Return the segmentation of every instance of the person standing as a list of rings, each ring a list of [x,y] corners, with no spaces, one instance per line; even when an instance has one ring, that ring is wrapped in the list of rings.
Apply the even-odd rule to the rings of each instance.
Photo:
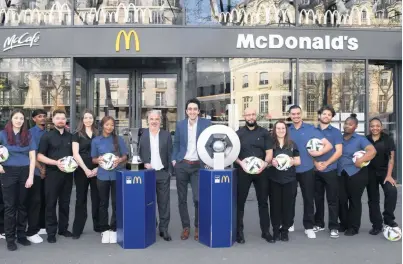
[[[342,148],[343,138],[340,130],[330,125],[332,119],[335,115],[335,110],[330,106],[327,105],[322,107],[318,112],[319,116],[319,124],[317,128],[332,145],[333,147],[330,151],[323,155],[315,158],[314,163],[316,168],[315,175],[315,204],[316,208],[315,217],[315,225],[313,229],[316,233],[325,229],[324,213],[325,214],[324,196],[326,190],[326,198],[328,205],[329,218],[328,223],[331,238],[339,238],[338,228],[339,230],[338,218],[339,208],[338,193],[339,189],[338,185],[337,166],[337,160],[342,156]]]
[[[269,189],[270,205],[271,219],[273,227],[273,237],[275,241],[281,240],[286,242],[289,241],[288,233],[293,221],[292,217],[294,204],[293,200],[297,191],[296,171],[295,167],[300,165],[301,161],[300,160],[298,148],[296,144],[290,140],[288,128],[284,121],[277,121],[274,126],[272,134],[274,143],[272,164],[275,168],[271,168]],[[279,162],[276,158],[279,154],[284,154],[290,157],[290,161],[289,168],[282,170],[277,169]]]
[[[27,238],[30,242],[35,244],[44,242],[40,235],[41,234],[46,234],[45,215],[46,205],[44,185],[45,178],[46,174],[46,170],[45,165],[36,160],[35,169],[34,185],[28,190],[28,196],[29,198],[27,202],[28,212],[28,221]],[[40,141],[42,136],[46,133],[45,127],[46,123],[46,113],[43,109],[33,110],[32,117],[33,121],[35,122],[35,126],[30,129],[31,135],[38,149]]]
[[[351,114],[345,121],[344,125],[343,144],[343,148],[342,155],[338,162],[339,188],[339,214],[340,224],[339,231],[344,233],[347,236],[353,236],[358,234],[361,223],[362,209],[362,204],[361,200],[364,190],[368,183],[368,168],[362,165],[365,162],[371,161],[376,155],[376,151],[373,145],[368,141],[366,137],[357,134],[355,131],[358,125],[358,120],[355,114]],[[354,153],[364,150],[366,153],[361,158],[357,158],[354,164],[353,159]]]
[[[240,153],[236,161],[235,165],[238,169],[237,188],[237,242],[241,244],[245,243],[243,218],[244,216],[244,209],[251,184],[253,183],[255,188],[258,204],[261,233],[262,231],[261,237],[270,243],[274,243],[275,241],[270,233],[270,221],[268,205],[268,201],[269,181],[266,169],[271,162],[273,153],[273,142],[268,130],[257,125],[256,119],[257,117],[255,109],[248,108],[244,110],[244,117],[246,125],[238,130],[237,133],[241,143]],[[249,174],[244,159],[252,156],[257,157],[264,161],[264,165],[259,170],[256,174]]]
[[[17,250],[17,246],[15,242],[16,236],[18,243],[24,246],[32,245],[26,237],[27,208],[26,207],[28,188],[31,188],[34,182],[34,173],[36,160],[35,155],[36,146],[27,127],[25,120],[25,116],[22,110],[14,110],[11,115],[10,119],[6,125],[4,130],[0,133],[0,144],[7,148],[9,152],[9,158],[0,165],[0,177],[3,196],[4,208],[4,225],[7,248],[10,252]]]
[[[87,208],[88,186],[91,190],[91,200],[92,212],[93,228],[95,232],[99,232],[100,229],[99,224],[99,197],[97,185],[97,179],[96,177],[98,168],[96,166],[92,161],[91,154],[91,145],[92,139],[98,135],[98,131],[95,126],[94,122],[95,118],[94,114],[89,110],[84,110],[81,118],[78,124],[76,133],[72,136],[72,144],[73,156],[79,166],[74,174],[74,180],[76,187],[76,198],[75,215],[72,232],[73,234],[73,239],[79,239],[84,229],[87,218]]]
[[[183,229],[181,235],[181,240],[188,240],[190,233],[190,222],[187,203],[187,195],[188,185],[190,184],[192,189],[195,212],[195,218],[194,222],[195,228],[194,239],[198,241],[198,224],[199,220],[198,209],[198,202],[199,198],[198,187],[199,170],[202,166],[197,151],[197,141],[202,131],[211,125],[211,121],[203,118],[199,118],[200,110],[200,101],[194,98],[187,101],[185,111],[186,109],[187,118],[177,123],[175,133],[173,146],[172,163],[175,170],[177,190],[178,194],[178,205]]]
[[[139,144],[140,146],[139,154],[141,159],[144,163],[145,169],[154,169],[156,172],[156,191],[158,208],[160,236],[166,241],[170,241],[172,240],[168,230],[170,218],[170,175],[172,172],[171,156],[172,152],[172,141],[170,133],[167,131],[160,129],[161,125],[161,112],[158,110],[150,110],[147,116],[149,128],[144,130]]]
[[[45,188],[46,210],[46,223],[47,239],[48,243],[56,243],[56,233],[65,237],[72,237],[72,233],[68,231],[69,219],[70,203],[73,181],[73,174],[65,172],[64,166],[61,159],[68,156],[72,156],[72,135],[65,129],[66,123],[66,113],[62,110],[54,110],[52,120],[54,125],[54,129],[43,135],[40,140],[37,157],[38,161],[46,164]],[[57,217],[56,210],[57,204],[59,208],[59,222]]]
[[[303,223],[305,229],[305,233],[308,238],[316,238],[316,235],[313,229],[314,225],[314,205],[315,183],[315,179],[313,157],[321,156],[333,149],[331,143],[312,125],[303,122],[302,117],[302,110],[298,105],[294,105],[289,108],[289,113],[292,123],[290,126],[290,136],[292,141],[296,143],[300,154],[301,164],[300,166],[296,167],[297,176],[297,180],[300,186],[304,204]],[[316,138],[321,140],[323,147],[320,151],[307,150],[306,145],[311,138]],[[294,202],[293,219],[295,215],[295,200]],[[290,229],[293,230],[293,224]]]
[[[93,139],[91,143],[91,152],[92,162],[99,165],[97,173],[97,184],[100,202],[99,209],[99,222],[100,232],[102,232],[102,243],[117,243],[116,222],[116,170],[124,169],[124,164],[127,160],[128,150],[122,137],[116,135],[115,124],[115,120],[109,116],[105,116],[100,123],[101,131],[100,135]],[[103,155],[107,153],[113,153],[116,157],[111,170],[106,170],[102,168],[103,162]],[[109,216],[108,212],[109,206],[109,201],[110,197],[112,202],[112,217],[109,225]]]
[[[372,224],[372,229],[368,232],[372,235],[376,235],[382,232],[383,223],[386,225],[393,227],[397,227],[399,225],[394,221],[395,217],[394,213],[397,201],[397,194],[396,181],[393,179],[392,174],[394,166],[395,153],[396,149],[393,139],[387,134],[383,132],[383,126],[381,120],[377,118],[374,118],[369,121],[370,133],[366,138],[372,143],[376,150],[376,154],[368,166],[368,182],[367,189],[369,210],[370,220]],[[380,208],[380,203],[379,184],[382,188],[384,193],[384,205],[383,220]]]

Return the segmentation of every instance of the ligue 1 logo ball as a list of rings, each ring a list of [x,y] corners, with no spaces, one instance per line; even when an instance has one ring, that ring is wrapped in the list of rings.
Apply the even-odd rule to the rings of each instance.
[[[246,167],[247,169],[247,173],[252,174],[257,174],[257,173],[264,165],[264,161],[259,158],[253,156],[251,157],[245,158]]]
[[[309,150],[315,151],[319,151],[323,149],[323,143],[317,138],[312,138],[307,142],[306,147],[306,148],[309,152]]]
[[[107,153],[102,156],[102,161],[103,161],[100,165],[103,169],[107,170],[111,170],[113,169],[113,165],[114,161],[118,158],[112,153]]]
[[[278,170],[283,171],[288,170],[291,166],[291,159],[288,155],[284,154],[280,154],[275,157],[276,161],[277,159],[278,165],[276,168]]]
[[[402,237],[401,230],[399,227],[392,227],[385,225],[383,228],[383,234],[386,239],[393,242],[399,241],[401,238]]]
[[[72,156],[68,156],[63,158],[62,157],[61,161],[64,167],[65,172],[69,173],[73,172],[77,169],[78,165],[78,164]]]
[[[364,156],[366,152],[361,150],[362,151],[358,151],[353,154],[352,162],[353,161],[355,163],[357,159],[362,157]],[[361,166],[362,167],[368,166],[370,162],[371,161],[366,161],[368,162],[363,162]]]
[[[5,146],[1,145],[0,146],[0,163],[4,162],[8,159],[9,155],[8,149]]]

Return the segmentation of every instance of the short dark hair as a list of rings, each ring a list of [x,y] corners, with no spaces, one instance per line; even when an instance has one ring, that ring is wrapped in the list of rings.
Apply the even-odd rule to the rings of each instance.
[[[376,120],[376,121],[380,122],[381,125],[383,125],[382,121],[377,117],[374,117],[370,119],[369,123],[371,123],[371,122]]]
[[[296,109],[298,109],[302,111],[301,107],[298,105],[293,105],[289,108],[288,113],[292,112],[291,111],[291,110]]]
[[[351,115],[346,119],[346,121],[350,119],[354,121],[357,126],[358,124],[357,114],[353,113],[349,114]]]
[[[52,115],[53,117],[58,114],[65,114],[63,115],[67,116],[65,111],[60,109],[55,109],[57,110],[54,110]]]
[[[336,113],[334,109],[331,105],[325,105],[323,106],[318,110],[318,114],[321,115],[325,110],[326,112],[326,110],[331,112],[333,118],[336,114]]]
[[[189,99],[186,103],[185,110],[187,109],[189,104],[193,103],[197,105],[199,110],[200,110],[201,106],[200,105],[200,101],[196,98],[191,98],[193,99]]]
[[[37,116],[42,114],[47,115],[47,112],[42,109],[37,109],[33,111],[32,114],[32,118],[36,117]]]

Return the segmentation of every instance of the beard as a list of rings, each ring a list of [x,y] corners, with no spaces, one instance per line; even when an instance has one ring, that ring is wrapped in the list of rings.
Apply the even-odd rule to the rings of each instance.
[[[327,125],[331,123],[331,120],[330,120],[327,122],[322,119],[319,119],[320,123],[325,124]]]
[[[65,128],[65,125],[56,125],[54,126],[58,129],[62,129]]]
[[[246,125],[249,127],[255,127],[257,124],[257,122],[255,121],[246,121]]]

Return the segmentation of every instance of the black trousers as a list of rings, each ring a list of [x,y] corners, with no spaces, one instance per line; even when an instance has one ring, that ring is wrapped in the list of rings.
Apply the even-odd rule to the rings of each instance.
[[[243,221],[245,204],[246,202],[251,184],[253,183],[255,190],[258,203],[259,216],[260,220],[260,227],[263,234],[269,232],[270,225],[270,221],[268,205],[269,180],[268,178],[267,169],[259,175],[255,175],[249,174],[244,171],[240,168],[238,171],[237,196],[237,231],[241,233],[244,229]]]
[[[378,172],[373,169],[368,169],[368,182],[367,189],[370,220],[374,228],[378,229],[382,229],[382,224],[385,223],[385,225],[393,225],[395,219],[394,212],[396,207],[397,199],[397,188],[388,182],[384,183],[386,176],[386,172],[382,173]],[[382,218],[380,207],[380,201],[379,184],[382,188],[385,196],[384,202],[384,206],[383,219]]]
[[[28,189],[28,197],[27,201],[28,215],[28,223],[27,236],[32,236],[38,233],[41,228],[41,218],[44,219],[45,214],[41,211],[42,205],[42,197],[43,181],[40,176],[34,175],[34,183],[30,189]],[[43,213],[43,215],[40,214]]]
[[[366,167],[364,167],[358,172],[350,177],[344,170],[341,176],[339,176],[339,210],[340,226],[344,229],[353,229],[358,232],[361,224],[362,208],[362,204],[361,200],[364,190],[368,183],[368,171]]]
[[[297,180],[291,182],[283,184],[277,183],[279,182],[270,181],[269,187],[270,207],[271,222],[273,227],[273,232],[279,232],[281,226],[281,232],[288,232],[289,227],[291,227],[293,222],[293,214],[294,208],[292,207],[296,204],[293,201],[295,197],[295,193],[297,192]]]
[[[4,204],[3,199],[2,188],[0,188],[0,234],[3,234],[4,232]],[[2,178],[0,175],[0,185],[1,183],[1,178]]]
[[[8,242],[15,241],[16,236],[19,238],[26,238],[27,212],[26,203],[28,191],[25,187],[25,184],[29,174],[29,166],[13,167],[15,166],[3,166],[5,173],[0,175],[4,206],[4,226],[6,239]]]
[[[315,171],[315,204],[316,208],[315,217],[315,225],[324,228],[325,226],[324,216],[325,212],[325,207],[324,203],[325,199],[325,190],[326,192],[326,197],[328,204],[328,209],[329,213],[328,224],[330,230],[339,228],[338,220],[339,208],[339,192],[337,170],[326,172]]]
[[[301,173],[297,173],[297,180],[300,186],[303,199],[304,210],[303,217],[303,224],[305,229],[313,229],[314,223],[314,202],[315,182],[315,178],[314,169]],[[293,212],[292,217],[294,225],[295,209],[295,205],[297,193],[296,191],[293,202],[294,202],[293,208]]]
[[[41,179],[41,205],[40,210],[39,225],[41,229],[46,229],[46,204],[45,187],[45,179]]]
[[[163,232],[168,230],[170,219],[170,178],[169,173],[163,170],[159,170],[161,171],[156,171],[156,192],[158,209],[159,221],[159,232]]]
[[[99,208],[100,202],[97,184],[97,178],[95,177],[88,178],[83,170],[79,167],[74,173],[74,180],[76,188],[76,195],[75,216],[72,230],[74,235],[81,235],[84,229],[88,214],[87,213],[87,208],[88,186],[91,190],[91,204],[92,212],[93,228],[96,232],[100,230],[99,223]]]
[[[45,184],[46,214],[46,229],[48,236],[55,236],[57,232],[61,233],[66,232],[68,228],[70,204],[70,200],[71,196],[73,181],[73,177],[72,173],[65,173],[58,170],[48,169],[46,172]],[[59,207],[59,222],[57,216],[56,211],[57,203]]]
[[[99,195],[100,200],[99,211],[99,222],[100,232],[108,231],[109,230],[116,231],[116,181],[104,181],[98,179],[97,184]],[[112,215],[111,220],[109,225],[109,216],[108,212],[109,206],[109,197],[111,197],[112,203]]]

